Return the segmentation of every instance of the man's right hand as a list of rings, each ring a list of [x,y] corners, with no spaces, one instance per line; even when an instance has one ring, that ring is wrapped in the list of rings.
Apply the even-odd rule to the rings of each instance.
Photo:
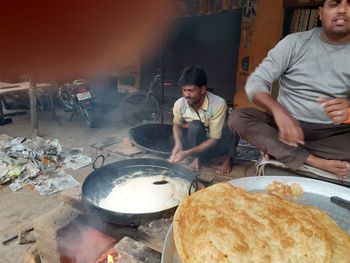
[[[172,150],[172,155],[175,155],[183,150],[183,148],[182,144],[175,144]]]
[[[287,110],[268,93],[264,92],[260,92],[255,95],[253,101],[257,104],[269,112],[273,114],[274,119],[279,131],[279,139],[284,143],[288,145],[296,147],[300,144],[304,144],[304,134],[297,120],[292,117]]]
[[[169,161],[172,163],[178,163],[182,161],[190,155],[189,152],[190,151],[181,151],[175,154],[170,156]]]
[[[300,144],[304,144],[304,134],[297,120],[294,119],[285,109],[280,106],[272,112],[273,114],[274,119],[279,131],[279,139],[284,143],[288,145],[296,147]]]
[[[174,160],[176,155],[181,152],[183,151],[183,147],[182,144],[178,143],[175,143],[175,144],[172,150],[171,157],[170,155],[169,159],[172,163],[172,160]]]

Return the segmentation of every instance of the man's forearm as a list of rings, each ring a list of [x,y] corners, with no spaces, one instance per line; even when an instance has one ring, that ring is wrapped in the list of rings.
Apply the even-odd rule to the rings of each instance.
[[[253,102],[267,111],[273,114],[277,111],[281,111],[281,110],[285,111],[285,109],[268,93],[264,92],[260,92],[256,94],[255,94],[253,98]]]
[[[211,148],[216,144],[218,140],[210,138],[208,139],[202,143],[190,149],[186,150],[189,156],[190,155],[198,154],[210,149]]]
[[[181,144],[182,132],[182,127],[178,125],[174,125],[173,128],[173,136],[175,144],[175,145],[177,144]]]

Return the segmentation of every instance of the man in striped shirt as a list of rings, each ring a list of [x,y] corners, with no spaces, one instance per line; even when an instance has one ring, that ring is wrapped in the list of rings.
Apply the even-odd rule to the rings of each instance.
[[[234,159],[239,138],[230,132],[228,128],[225,124],[227,110],[227,106],[224,99],[207,91],[207,79],[205,71],[198,66],[189,66],[183,70],[179,80],[179,85],[182,89],[183,97],[177,100],[174,105],[173,110],[174,117],[173,122],[173,136],[175,142],[170,161],[174,163],[180,162],[189,156],[194,157],[191,167],[197,172],[200,168],[200,164],[205,161],[213,157],[225,155],[225,158],[218,172],[225,173],[231,172]]]

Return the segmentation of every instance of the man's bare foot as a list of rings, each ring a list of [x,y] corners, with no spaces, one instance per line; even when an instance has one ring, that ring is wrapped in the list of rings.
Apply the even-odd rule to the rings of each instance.
[[[306,159],[306,163],[317,168],[336,174],[337,177],[342,180],[346,177],[350,175],[350,163],[346,161],[335,160],[331,160],[320,158],[312,155],[308,155],[310,156]]]
[[[270,160],[270,156],[268,154],[261,152],[262,156],[262,161],[269,161]]]
[[[230,173],[232,171],[233,165],[232,159],[228,156],[226,156],[221,166],[217,169],[216,173],[225,174]]]
[[[195,158],[189,165],[191,169],[197,172],[199,172],[200,168],[200,163],[199,158]]]

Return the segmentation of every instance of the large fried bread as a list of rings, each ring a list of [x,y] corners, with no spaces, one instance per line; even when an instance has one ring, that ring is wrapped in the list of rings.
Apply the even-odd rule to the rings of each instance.
[[[350,263],[350,237],[338,227],[336,223],[325,213],[316,208],[306,206],[272,195],[260,193],[251,193],[227,183],[219,183],[195,193],[181,202],[174,216],[173,230],[175,245],[183,263],[209,263],[218,262],[223,263],[227,262],[244,263],[267,263],[272,262],[285,263]]]

